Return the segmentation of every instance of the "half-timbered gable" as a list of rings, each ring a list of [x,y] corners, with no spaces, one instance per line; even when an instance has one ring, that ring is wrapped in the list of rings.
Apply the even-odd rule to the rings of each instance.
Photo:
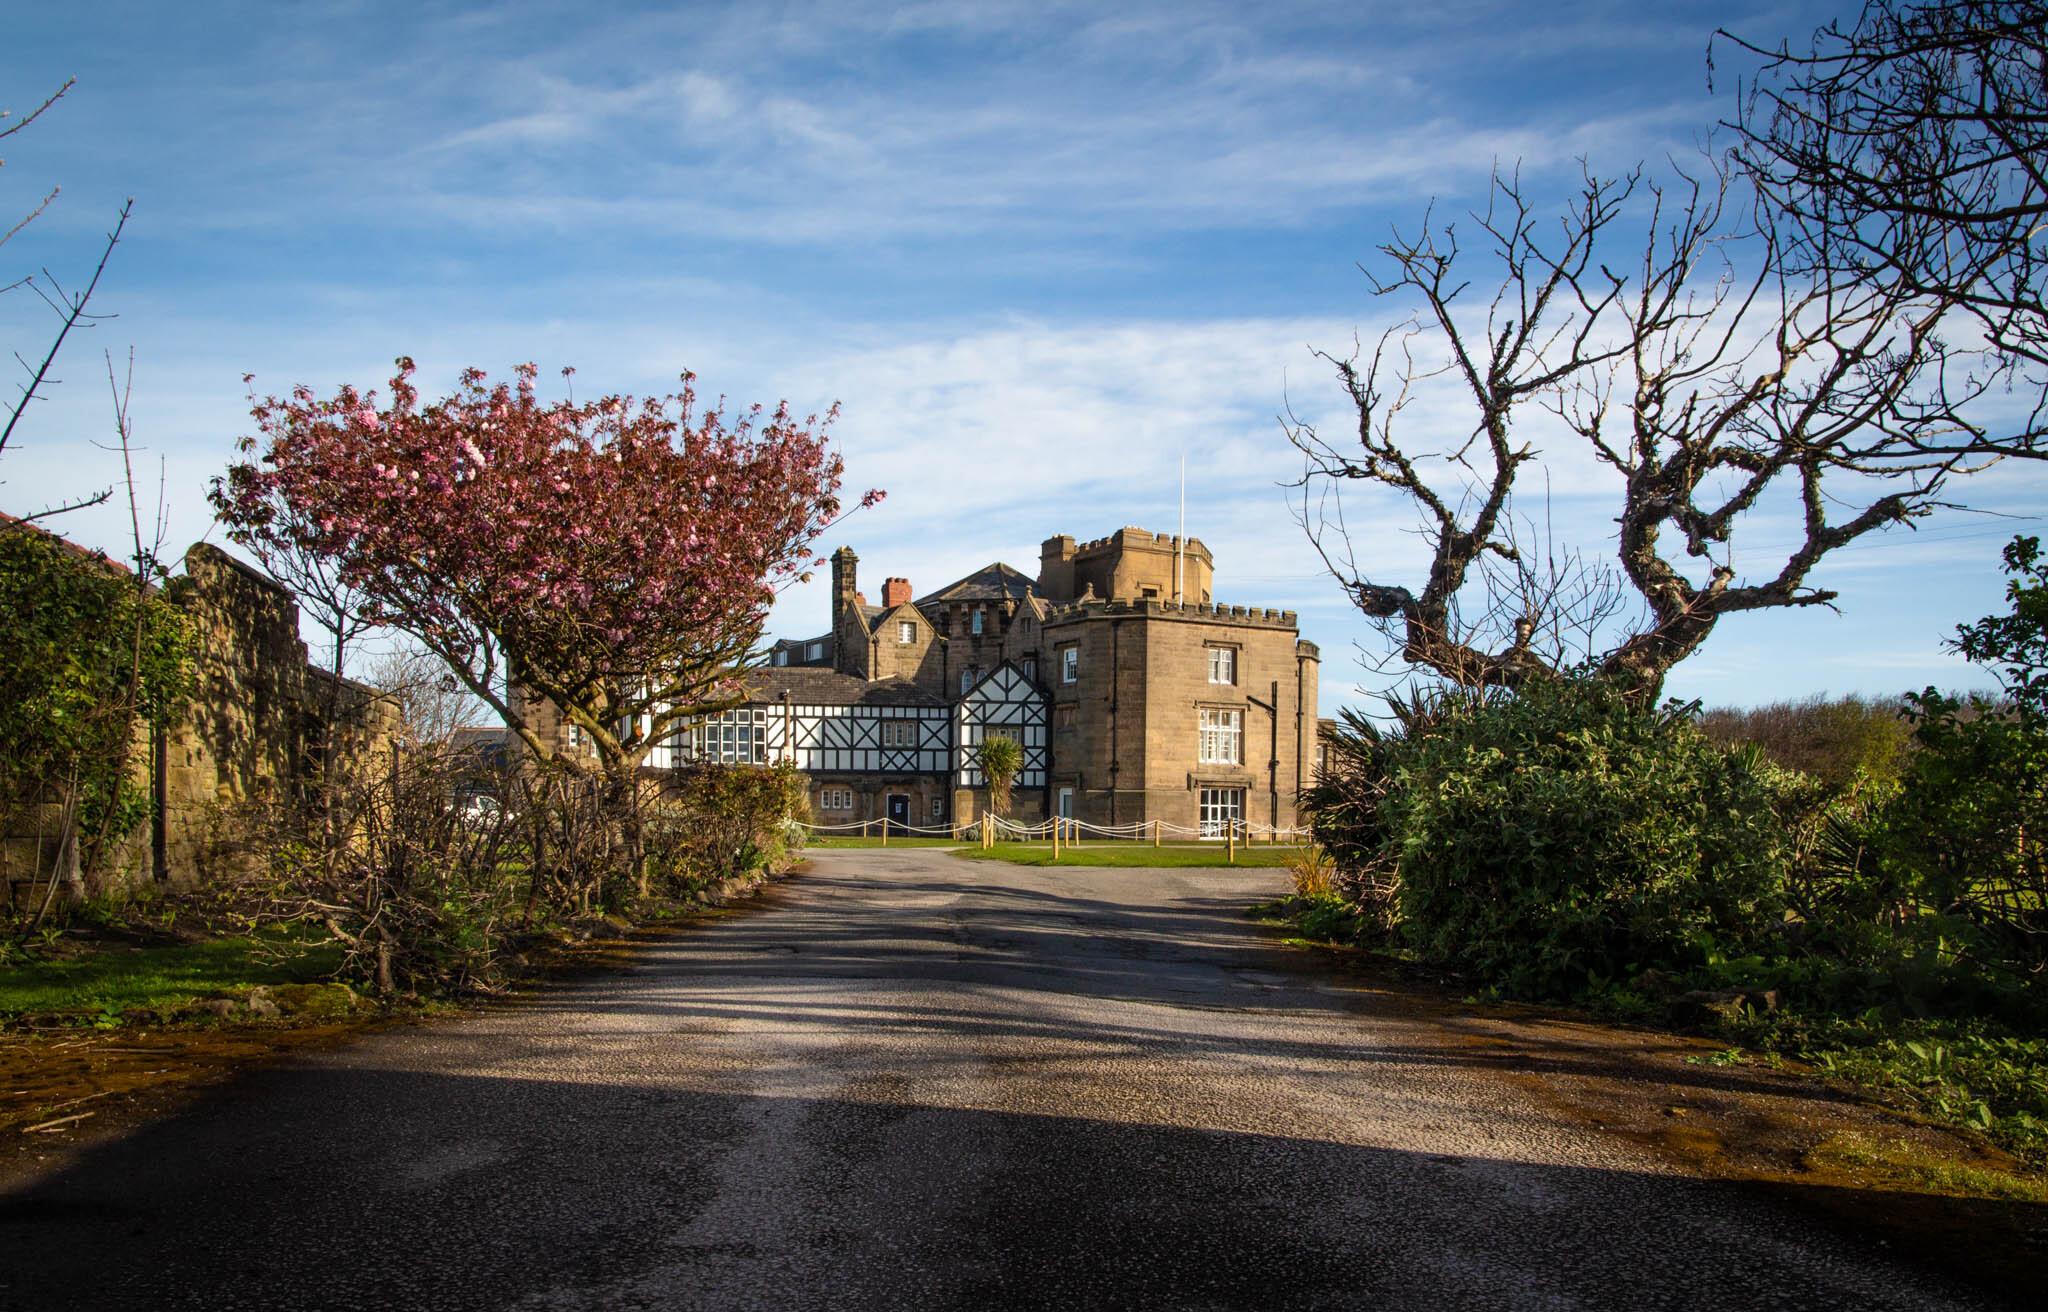
[[[1099,540],[1047,539],[1036,578],[997,561],[917,598],[907,577],[886,577],[875,606],[858,587],[858,556],[845,546],[831,554],[832,626],[824,635],[775,643],[766,668],[753,672],[748,703],[681,727],[647,762],[658,770],[693,762],[792,764],[809,779],[815,817],[827,825],[895,823],[922,828],[971,822],[988,804],[977,751],[990,734],[1012,735],[1025,752],[1011,807],[1015,819],[1056,814],[1108,827],[1148,821],[1212,834],[1250,823],[1274,831],[1295,825],[1298,792],[1314,777],[1319,651],[1300,637],[1294,613],[1211,602],[1212,561],[1201,541],[1128,528]]]
[[[954,706],[954,767],[959,788],[982,788],[986,782],[977,762],[980,745],[989,736],[1002,735],[1014,738],[1022,748],[1022,764],[1013,786],[1020,789],[1041,789],[1046,785],[1050,764],[1048,754],[1048,701],[1045,692],[1016,665],[1006,662],[973,686]]]

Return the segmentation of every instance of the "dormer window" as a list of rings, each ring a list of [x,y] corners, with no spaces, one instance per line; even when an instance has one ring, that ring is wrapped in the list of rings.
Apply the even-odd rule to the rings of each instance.
[[[911,621],[901,621],[898,625],[898,640],[900,644],[911,644],[917,641],[917,625]]]

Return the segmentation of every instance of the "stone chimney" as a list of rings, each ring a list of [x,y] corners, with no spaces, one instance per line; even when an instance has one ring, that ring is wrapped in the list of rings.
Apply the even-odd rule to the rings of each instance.
[[[832,576],[832,598],[831,619],[833,628],[836,632],[847,609],[859,604],[856,578],[858,557],[851,548],[842,546],[831,556]]]
[[[892,577],[885,580],[882,595],[882,606],[886,611],[909,603],[912,599],[912,589],[908,578]]]

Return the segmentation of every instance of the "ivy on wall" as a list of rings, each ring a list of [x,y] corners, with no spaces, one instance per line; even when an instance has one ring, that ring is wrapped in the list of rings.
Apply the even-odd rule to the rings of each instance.
[[[98,555],[87,554],[38,529],[0,525],[0,833],[11,829],[24,808],[56,806],[62,838],[77,844],[88,885],[109,844],[147,818],[149,801],[138,770],[137,733],[171,725],[190,687],[190,638],[187,620],[157,590],[138,587],[135,577]]]

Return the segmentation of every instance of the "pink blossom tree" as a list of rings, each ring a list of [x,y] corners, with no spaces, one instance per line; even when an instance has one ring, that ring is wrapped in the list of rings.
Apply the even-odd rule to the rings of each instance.
[[[333,561],[338,579],[360,596],[366,618],[417,637],[542,759],[555,757],[520,689],[550,699],[594,748],[613,795],[628,804],[645,755],[682,720],[735,704],[777,588],[813,568],[812,543],[840,513],[841,460],[826,439],[838,409],[799,420],[787,409],[700,407],[690,373],[672,396],[544,402],[536,395],[534,365],[520,365],[510,386],[467,369],[455,395],[423,406],[412,382],[413,362],[400,358],[387,403],[347,385],[323,399],[304,386],[251,404],[260,436],[242,439],[244,456],[213,484],[212,499],[232,538],[264,556],[298,553]],[[638,852],[637,825],[628,820],[628,847]]]

